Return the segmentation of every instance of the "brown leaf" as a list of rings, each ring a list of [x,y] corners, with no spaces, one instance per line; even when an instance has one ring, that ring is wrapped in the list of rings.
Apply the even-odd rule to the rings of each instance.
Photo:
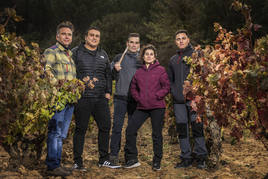
[[[82,79],[84,82],[87,82],[91,79],[89,78],[91,77],[87,76]]]
[[[6,33],[5,32],[5,28],[1,23],[0,25],[0,34]]]
[[[202,120],[200,116],[198,115],[196,119],[196,123],[198,123],[202,122]]]
[[[99,80],[97,78],[93,77],[93,82],[97,82]]]
[[[191,102],[191,106],[193,111],[197,111],[198,110],[196,102],[193,100]]]
[[[90,80],[88,84],[88,86],[91,90],[92,89],[96,86],[94,85],[92,80]]]

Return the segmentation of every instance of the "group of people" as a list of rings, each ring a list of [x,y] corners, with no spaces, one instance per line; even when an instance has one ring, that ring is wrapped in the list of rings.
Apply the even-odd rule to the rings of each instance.
[[[76,105],[67,104],[63,111],[56,111],[54,115],[50,120],[48,125],[47,152],[46,162],[48,175],[61,176],[66,176],[70,175],[72,170],[86,171],[83,164],[83,160],[82,156],[84,147],[85,136],[91,114],[93,116],[98,128],[98,143],[99,159],[98,163],[99,167],[121,168],[118,157],[121,146],[121,141],[122,129],[126,113],[128,116],[128,124],[126,130],[126,142],[124,147],[125,161],[124,168],[132,168],[140,166],[136,144],[137,132],[144,122],[150,117],[152,126],[152,135],[154,156],[153,157],[152,166],[153,170],[160,170],[163,153],[163,143],[162,130],[164,122],[164,117],[166,105],[164,98],[170,91],[174,100],[174,110],[181,151],[181,161],[176,164],[175,168],[186,168],[191,166],[193,162],[193,155],[197,162],[197,167],[201,169],[206,167],[205,161],[207,153],[203,131],[203,122],[196,122],[196,113],[191,110],[190,102],[185,99],[183,95],[183,85],[190,71],[190,66],[184,61],[184,57],[191,56],[194,50],[190,43],[190,39],[187,30],[180,30],[175,33],[175,43],[178,48],[177,52],[170,60],[167,72],[158,62],[156,49],[152,44],[145,45],[140,51],[140,37],[138,33],[130,33],[126,42],[126,49],[123,54],[118,54],[110,64],[110,62],[107,54],[99,45],[101,37],[101,31],[96,27],[89,27],[86,31],[84,37],[85,41],[75,48],[70,50],[74,28],[71,22],[68,21],[60,23],[57,27],[56,38],[56,44],[45,50],[44,55],[46,61],[45,70],[50,79],[55,82],[61,79],[71,80],[77,78],[84,82],[87,87]],[[62,139],[66,138],[73,112],[75,116],[75,130],[73,138],[73,146],[74,164],[71,169],[66,168],[61,165]],[[116,81],[114,96],[114,108],[112,134],[110,139],[111,119],[110,112],[108,103],[111,98],[112,92],[112,80]],[[189,139],[189,123],[191,127],[195,143],[192,151]]]

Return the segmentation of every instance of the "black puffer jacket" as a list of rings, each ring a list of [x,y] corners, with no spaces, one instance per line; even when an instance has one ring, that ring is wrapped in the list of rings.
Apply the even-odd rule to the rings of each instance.
[[[182,104],[186,102],[185,101],[183,94],[183,85],[190,71],[190,66],[182,59],[186,56],[191,56],[194,50],[191,45],[189,45],[184,49],[176,51],[178,52],[173,56],[172,56],[169,62],[168,69],[168,74],[170,81],[171,89],[171,93],[173,97],[174,101],[174,103],[178,104]]]
[[[105,93],[112,93],[112,80],[110,64],[108,56],[106,52],[100,48],[99,49],[98,47],[96,52],[91,51],[86,48],[85,48],[84,44],[81,44],[73,49],[72,52],[73,52],[73,56],[72,57],[76,65],[77,77],[77,78],[81,80],[85,77],[88,76],[92,79],[94,77],[98,79],[98,81],[94,83],[95,87],[91,89],[87,86],[83,96],[84,97],[97,97],[97,98],[106,96],[105,95]]]

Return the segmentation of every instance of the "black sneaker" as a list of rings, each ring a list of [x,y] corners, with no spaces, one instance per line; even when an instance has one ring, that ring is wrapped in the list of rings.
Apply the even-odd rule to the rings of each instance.
[[[133,168],[137,167],[141,165],[138,161],[137,159],[133,159],[128,161],[127,161],[124,167],[125,168]]]
[[[200,159],[200,160],[197,161],[197,168],[200,169],[206,169],[207,167],[205,160]]]
[[[62,176],[63,177],[71,175],[71,172],[65,170],[61,167],[57,167],[59,168],[56,168],[52,170],[47,170],[47,175],[52,176]]]
[[[155,162],[154,164],[153,162],[153,167],[151,168],[155,171],[161,170],[160,163],[159,162]]]
[[[100,166],[98,167],[106,167],[114,169],[122,167],[118,164],[115,164],[109,161],[105,161],[102,163],[97,164]]]
[[[83,165],[80,165],[75,163],[72,168],[74,170],[84,171],[82,172],[87,171],[86,168],[83,167]]]
[[[192,161],[189,159],[183,159],[179,164],[178,162],[174,168],[187,168],[192,166]]]

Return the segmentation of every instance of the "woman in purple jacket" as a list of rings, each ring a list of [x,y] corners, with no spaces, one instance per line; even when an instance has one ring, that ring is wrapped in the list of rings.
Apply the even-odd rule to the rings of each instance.
[[[154,46],[149,44],[144,47],[141,52],[141,59],[143,60],[143,64],[142,68],[138,69],[135,74],[132,80],[130,90],[133,97],[137,102],[137,107],[131,119],[129,119],[128,124],[126,131],[126,135],[125,156],[126,163],[125,168],[131,168],[141,166],[137,159],[138,153],[136,145],[136,139],[138,130],[146,120],[147,118],[151,117],[152,130],[153,148],[154,152],[153,163],[153,170],[161,170],[160,165],[162,157],[162,147],[163,143],[162,132],[164,116],[166,107],[164,97],[169,93],[170,87],[170,83],[165,68],[160,65],[156,58],[156,50]]]

